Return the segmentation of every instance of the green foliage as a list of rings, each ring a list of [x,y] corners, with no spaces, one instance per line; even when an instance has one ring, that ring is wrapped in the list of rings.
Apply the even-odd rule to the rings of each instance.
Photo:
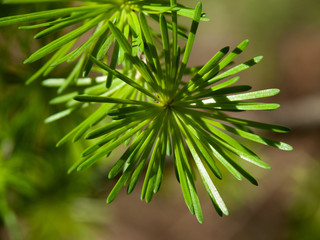
[[[87,171],[80,177],[65,174],[70,162],[80,154],[76,146],[66,149],[56,149],[53,144],[70,125],[70,120],[65,119],[60,127],[52,126],[46,130],[42,122],[45,116],[47,106],[46,102],[49,98],[41,88],[29,88],[27,92],[24,85],[12,83],[9,78],[0,82],[1,88],[7,90],[0,98],[0,124],[3,128],[0,134],[0,144],[1,148],[0,161],[0,223],[5,225],[8,230],[10,238],[14,240],[23,239],[61,239],[65,237],[69,239],[90,239],[94,236],[87,227],[95,221],[94,217],[85,219],[85,223],[72,212],[79,204],[83,210],[83,214],[101,213],[101,210],[97,210],[97,203],[91,198],[79,199],[80,196],[87,196],[84,192],[92,191],[93,177],[98,177],[96,172],[94,176],[92,171]],[[1,239],[7,239],[2,232]],[[20,79],[17,75],[14,79]],[[62,153],[64,157],[60,158]]]
[[[256,186],[258,181],[233,158],[237,157],[263,168],[270,168],[268,164],[262,161],[253,151],[237,140],[241,138],[287,151],[292,150],[291,146],[285,143],[265,138],[255,133],[253,129],[261,129],[282,133],[289,132],[288,128],[272,124],[257,122],[230,116],[225,112],[237,112],[259,110],[273,110],[278,108],[280,104],[255,102],[254,99],[273,96],[279,93],[279,89],[271,89],[248,92],[250,86],[231,86],[239,80],[238,73],[253,66],[262,60],[261,55],[236,66],[230,67],[233,62],[248,46],[249,41],[245,40],[229,53],[229,47],[223,48],[205,64],[199,68],[188,68],[188,63],[200,20],[208,20],[202,11],[202,4],[198,3],[195,9],[187,8],[173,1],[140,1],[91,1],[80,6],[39,12],[0,19],[0,26],[45,20],[46,22],[20,27],[24,29],[46,28],[34,36],[39,39],[78,23],[83,23],[73,30],[36,51],[24,63],[30,63],[38,60],[53,52],[55,52],[43,67],[38,70],[27,82],[28,84],[40,76],[47,76],[55,67],[64,62],[78,61],[67,78],[59,79],[46,79],[42,84],[48,87],[57,87],[59,94],[69,86],[70,91],[51,100],[50,104],[65,104],[66,109],[47,118],[46,122],[52,122],[68,115],[79,109],[87,107],[94,103],[101,103],[95,111],[56,144],[59,146],[71,140],[75,142],[82,138],[98,140],[81,153],[81,159],[72,166],[69,171],[86,169],[115,150],[124,143],[128,147],[109,172],[108,178],[120,177],[107,198],[108,203],[112,202],[122,188],[127,185],[127,193],[132,192],[144,170],[146,169],[140,198],[150,202],[154,194],[159,191],[162,180],[167,157],[173,157],[177,180],[180,184],[185,201],[191,213],[196,215],[199,222],[203,223],[203,216],[195,184],[196,168],[215,208],[220,215],[228,215],[228,211],[214,184],[213,175],[219,179],[223,178],[220,169],[224,166],[238,181],[244,177]],[[178,25],[178,15],[193,19],[189,32]],[[93,30],[91,37],[80,46],[75,45],[76,41],[89,30]],[[87,78],[90,71],[97,71],[102,76],[94,78]],[[159,24],[160,33],[148,23],[154,21]],[[185,46],[180,46],[179,37],[186,40]]]
[[[292,176],[293,183],[291,188],[289,190],[292,195],[291,199],[295,199],[288,205],[286,212],[289,216],[288,226],[290,224],[289,230],[285,238],[286,239],[299,239],[303,238],[308,239],[313,239],[318,237],[320,233],[318,226],[320,221],[319,200],[319,182],[313,180],[319,178],[320,166],[318,160],[307,157],[308,161],[307,162],[309,166],[295,166]]]

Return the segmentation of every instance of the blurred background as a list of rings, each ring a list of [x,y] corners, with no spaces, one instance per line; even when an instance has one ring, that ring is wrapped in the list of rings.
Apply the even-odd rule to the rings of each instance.
[[[86,143],[69,144],[59,148],[55,147],[56,142],[80,122],[86,115],[85,111],[49,124],[44,124],[44,119],[61,109],[47,103],[56,95],[55,90],[42,87],[39,81],[27,86],[23,82],[45,62],[39,61],[29,65],[22,65],[23,61],[35,50],[55,37],[37,41],[32,39],[33,31],[18,30],[16,26],[0,28],[0,224],[0,239],[9,240],[75,239],[79,240],[96,239],[128,240],[171,239],[179,240],[208,239],[230,240],[253,239],[257,240],[282,239],[320,239],[320,233],[320,106],[320,0],[270,0],[264,1],[248,0],[236,1],[232,0],[218,1],[203,0],[203,9],[212,21],[201,23],[191,57],[190,64],[196,66],[205,63],[217,51],[226,45],[234,47],[244,39],[250,39],[250,46],[236,61],[240,63],[258,55],[264,55],[264,60],[250,70],[240,74],[242,84],[251,84],[255,90],[267,88],[281,88],[281,93],[270,101],[281,103],[281,108],[272,112],[249,113],[245,118],[289,126],[293,131],[287,135],[263,133],[268,137],[287,142],[294,147],[294,151],[286,152],[256,145],[251,146],[271,166],[272,170],[263,170],[250,165],[246,166],[260,182],[258,188],[245,181],[239,182],[226,173],[223,183],[216,181],[217,186],[229,209],[230,215],[221,218],[216,213],[202,186],[198,183],[200,198],[204,213],[204,224],[199,224],[194,216],[190,215],[184,202],[180,188],[175,178],[172,166],[168,162],[161,190],[149,205],[141,201],[139,187],[128,197],[124,190],[111,205],[105,205],[105,199],[115,182],[106,179],[110,164],[104,161],[85,171],[68,175],[67,170],[78,158]],[[0,17],[60,7],[61,3],[0,5]],[[69,69],[65,68],[53,73],[52,77],[65,76]],[[193,8],[197,1],[189,0],[182,3]]]

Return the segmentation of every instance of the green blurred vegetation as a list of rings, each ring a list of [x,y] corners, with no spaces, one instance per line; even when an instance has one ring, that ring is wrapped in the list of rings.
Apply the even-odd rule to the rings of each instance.
[[[48,106],[49,100],[57,94],[53,90],[41,87],[39,83],[29,86],[23,85],[27,75],[32,73],[42,62],[29,66],[23,66],[21,60],[31,53],[32,32],[17,32],[17,27],[13,26],[1,30],[0,52],[1,56],[0,65],[0,124],[1,128],[0,139],[0,239],[10,239],[14,240],[23,239],[38,240],[47,239],[90,239],[97,233],[90,229],[98,223],[102,224],[108,219],[99,206],[105,202],[94,200],[100,195],[99,178],[104,176],[98,174],[96,170],[88,171],[78,174],[67,174],[68,169],[80,154],[84,146],[80,144],[67,146],[59,149],[55,147],[56,142],[68,131],[73,127],[77,118],[82,118],[75,113],[74,119],[65,119],[49,125],[44,125],[44,120],[49,114],[59,110]],[[11,15],[31,11],[37,11],[57,6],[51,4],[44,5],[19,5],[11,6],[1,5],[0,16]],[[77,212],[80,206],[81,213]]]
[[[318,238],[320,235],[320,231],[319,227],[320,223],[320,183],[318,180],[320,177],[320,165],[319,161],[314,159],[310,158],[308,167],[303,167],[295,169],[293,173],[293,179],[295,187],[290,188],[293,194],[293,201],[289,205],[287,211],[289,219],[288,224],[288,231],[286,239],[294,240],[303,239],[310,240]]]

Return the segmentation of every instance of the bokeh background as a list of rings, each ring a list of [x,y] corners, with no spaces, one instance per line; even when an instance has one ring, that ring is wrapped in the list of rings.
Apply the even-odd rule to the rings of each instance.
[[[200,25],[190,64],[196,66],[204,63],[219,49],[228,45],[233,47],[244,39],[250,39],[250,46],[236,62],[241,62],[262,54],[265,59],[249,71],[241,73],[241,84],[251,84],[256,90],[266,88],[280,88],[282,92],[271,100],[282,104],[281,108],[272,112],[247,113],[248,118],[289,126],[293,131],[288,134],[273,134],[268,137],[287,142],[294,147],[294,151],[286,152],[256,145],[252,146],[272,167],[271,171],[248,166],[260,183],[258,188],[245,181],[238,182],[226,174],[223,183],[216,181],[217,186],[229,209],[230,216],[218,217],[199,183],[200,197],[204,212],[204,224],[199,224],[194,216],[190,215],[184,202],[180,188],[175,178],[171,163],[167,164],[164,182],[160,191],[149,205],[139,200],[139,187],[128,197],[124,190],[111,205],[105,205],[105,199],[114,182],[107,180],[107,172],[111,163],[104,161],[85,171],[68,175],[67,169],[78,157],[85,146],[84,142],[56,148],[55,143],[82,120],[86,115],[85,111],[49,124],[44,124],[44,119],[60,109],[47,103],[56,95],[55,90],[42,87],[39,81],[27,86],[24,81],[44,63],[40,61],[30,65],[22,65],[23,60],[42,45],[53,40],[49,38],[39,41],[32,40],[32,35],[36,32],[19,30],[16,26],[0,28],[0,239],[24,240],[97,239],[128,240],[173,239],[177,240],[210,239],[228,240],[311,239],[320,239],[320,71],[320,0],[269,0],[265,1],[247,0],[237,1],[233,0],[217,1],[203,0],[203,9],[211,20]],[[59,7],[61,3],[0,5],[0,16],[5,16]],[[67,66],[53,73],[53,77],[66,74],[70,70]],[[184,5],[195,7],[196,0],[183,1]]]

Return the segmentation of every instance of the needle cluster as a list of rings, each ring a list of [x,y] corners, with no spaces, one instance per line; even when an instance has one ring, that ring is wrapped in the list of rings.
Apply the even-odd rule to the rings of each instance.
[[[159,192],[168,155],[173,158],[176,177],[180,184],[185,201],[191,213],[196,215],[199,222],[203,222],[203,216],[195,184],[196,175],[200,175],[202,181],[215,208],[220,215],[228,215],[228,211],[213,182],[213,178],[223,179],[221,168],[225,168],[238,180],[245,178],[257,186],[257,180],[235,159],[239,158],[263,168],[271,168],[251,150],[239,141],[239,137],[288,151],[293,148],[285,143],[265,138],[255,133],[255,128],[281,133],[290,131],[286,127],[229,116],[228,112],[258,111],[278,109],[279,104],[255,102],[255,99],[270,97],[279,93],[278,89],[250,91],[251,87],[246,85],[234,85],[239,79],[238,73],[251,67],[261,61],[262,57],[258,56],[236,66],[231,66],[235,58],[245,50],[249,42],[245,40],[229,53],[229,47],[222,48],[203,66],[192,68],[188,67],[188,62],[200,20],[208,20],[202,11],[202,4],[198,3],[194,9],[187,8],[174,1],[94,1],[81,6],[5,18],[0,19],[0,26],[40,20],[51,19],[46,22],[20,27],[24,29],[46,27],[34,37],[41,38],[76,23],[83,22],[81,26],[48,44],[31,55],[25,62],[31,63],[55,51],[55,53],[42,68],[27,81],[30,82],[41,76],[47,76],[57,65],[66,62],[78,61],[69,76],[64,79],[48,79],[43,82],[44,86],[57,87],[60,94],[71,85],[79,89],[59,96],[51,101],[52,104],[65,104],[66,110],[49,117],[47,123],[70,114],[77,109],[84,108],[94,103],[100,103],[99,108],[58,142],[58,146],[70,140],[76,141],[82,138],[98,140],[82,152],[81,159],[70,168],[70,172],[74,170],[83,170],[105,157],[124,143],[127,147],[123,154],[110,170],[108,178],[120,177],[107,198],[108,203],[112,202],[123,187],[127,185],[127,192],[131,193],[146,169],[140,198],[150,202],[154,194]],[[94,28],[94,32],[88,40],[74,50],[70,50],[81,35]],[[179,27],[178,15],[192,18],[192,23],[189,30]],[[94,79],[86,77],[92,69],[103,75]],[[150,27],[150,20],[159,23],[160,33]],[[178,44],[179,37],[186,40],[185,47]]]

